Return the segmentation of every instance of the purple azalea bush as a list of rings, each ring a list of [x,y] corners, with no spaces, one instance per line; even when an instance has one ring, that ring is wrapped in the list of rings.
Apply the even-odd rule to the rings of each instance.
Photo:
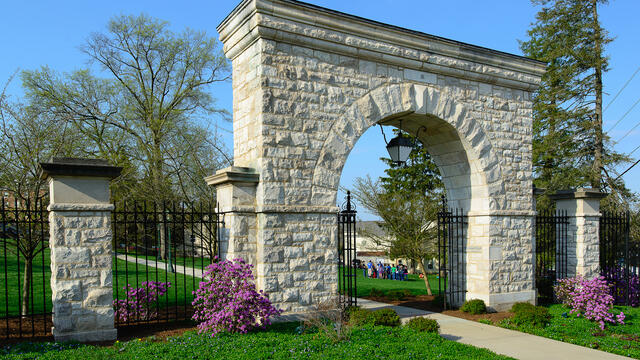
[[[601,273],[608,281],[612,285],[610,290],[616,304],[625,304],[627,299],[627,292],[628,290],[629,301],[629,305],[633,307],[638,307],[640,304],[640,278],[635,274],[622,267],[617,267],[619,268],[612,267]]]
[[[199,288],[194,292],[195,298],[192,303],[194,307],[194,314],[192,318],[198,322],[199,333],[212,332],[211,336],[213,337],[220,332],[245,333],[254,328],[263,327],[270,324],[270,317],[280,315],[281,311],[273,307],[263,290],[257,291],[254,282],[254,277],[252,273],[252,265],[239,258],[232,261],[227,260],[213,263],[207,267],[204,276],[204,281],[200,282]]]
[[[606,323],[618,324],[624,324],[625,315],[621,311],[618,315],[608,312],[612,309],[614,302],[614,298],[610,292],[610,285],[603,276],[596,277],[590,280],[586,280],[581,275],[573,278],[561,279],[554,288],[555,295],[562,303],[571,308],[570,313],[575,313],[577,317],[584,316],[586,319],[595,321],[600,325],[600,329],[604,330]]]
[[[115,317],[121,322],[147,320],[151,320],[157,318],[156,305],[158,299],[166,293],[171,284],[170,282],[145,281],[141,283],[142,287],[134,288],[129,284],[122,288],[126,293],[127,298],[122,300],[114,300],[113,304],[115,311]]]

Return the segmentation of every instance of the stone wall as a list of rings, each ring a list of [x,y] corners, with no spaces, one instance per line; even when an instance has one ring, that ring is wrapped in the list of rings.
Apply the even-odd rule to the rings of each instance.
[[[49,209],[51,260],[51,283],[56,285],[52,287],[54,322],[54,335],[57,341],[79,340],[86,341],[101,341],[108,337],[115,338],[112,282],[111,215],[112,205],[97,207],[70,205],[52,205]]]
[[[369,128],[379,123],[396,126],[416,135],[426,145],[443,174],[450,204],[464,209],[470,216],[467,262],[468,276],[469,297],[482,298],[498,307],[500,302],[531,301],[535,297],[532,258],[532,220],[533,216],[531,146],[531,93],[536,87],[545,66],[519,57],[437,38],[289,1],[252,0],[243,2],[219,27],[226,54],[233,60],[234,118],[234,165],[252,168],[259,176],[255,199],[258,281],[285,311],[303,311],[310,303],[304,290],[313,289],[311,304],[335,293],[336,256],[335,205],[340,176],[348,155],[360,136]],[[319,276],[323,277],[323,288],[318,287]]]

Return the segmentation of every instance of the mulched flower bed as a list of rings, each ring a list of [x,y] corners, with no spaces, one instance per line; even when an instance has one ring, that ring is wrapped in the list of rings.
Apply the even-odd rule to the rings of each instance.
[[[195,330],[195,322],[188,320],[172,320],[175,319],[182,319],[191,317],[191,313],[184,313],[182,308],[178,312],[173,308],[161,309],[158,312],[158,320],[154,320],[147,323],[133,323],[129,325],[123,324],[118,326],[118,341],[126,341],[145,337],[154,336],[156,341],[165,341],[167,337],[177,336],[189,330]],[[24,342],[53,342],[54,338],[51,332],[52,322],[51,315],[46,315],[46,328],[42,315],[36,315],[34,319],[32,330],[32,322],[30,318],[22,318],[16,317],[8,319],[8,328],[7,325],[7,319],[0,319],[0,341],[4,344],[10,344]],[[102,342],[90,343],[96,345],[112,345],[114,341]],[[187,311],[191,310],[189,305]]]
[[[385,297],[364,297],[367,299],[375,301],[427,311],[442,313],[442,314],[452,316],[469,320],[476,321],[483,319],[487,319],[495,323],[507,318],[511,318],[514,314],[510,312],[500,312],[475,315],[466,313],[459,310],[443,310],[443,304],[439,301],[435,301],[435,296],[423,295],[418,295],[416,296],[407,297],[403,300],[390,300]]]

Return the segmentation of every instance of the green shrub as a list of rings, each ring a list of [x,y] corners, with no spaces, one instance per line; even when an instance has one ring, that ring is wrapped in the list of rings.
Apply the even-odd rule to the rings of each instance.
[[[512,307],[510,311],[514,313],[516,313],[522,311],[529,311],[533,308],[535,308],[535,306],[529,303],[525,302],[516,302]]]
[[[372,288],[370,292],[369,296],[374,297],[382,297],[384,296],[384,292],[381,290],[375,289],[377,288]]]
[[[398,289],[396,290],[392,290],[388,291],[386,297],[390,299],[391,300],[403,300],[408,297],[412,295],[411,291],[407,289]]]
[[[371,311],[357,307],[352,307],[349,311],[349,324],[353,326],[362,326],[370,324],[373,325],[374,323],[374,318]]]
[[[492,325],[493,324],[491,320],[487,319],[479,319],[478,322],[481,323],[489,325]]]
[[[400,318],[396,312],[393,309],[385,308],[374,311],[371,313],[373,317],[374,321],[374,325],[386,326],[395,327],[400,325]]]
[[[479,299],[474,299],[466,301],[465,301],[460,310],[467,313],[474,314],[482,314],[486,313],[486,306],[483,300]]]
[[[411,319],[405,326],[415,331],[422,332],[429,332],[438,333],[439,329],[439,324],[435,320],[427,318],[421,317],[417,317]]]
[[[512,323],[520,326],[545,327],[550,323],[551,319],[551,315],[546,307],[535,306],[529,307],[524,306],[517,309],[517,311],[512,319]]]
[[[388,326],[395,327],[400,325],[400,318],[394,310],[386,308],[373,311],[359,308],[351,309],[349,316],[349,324],[353,326],[375,325],[380,326]]]

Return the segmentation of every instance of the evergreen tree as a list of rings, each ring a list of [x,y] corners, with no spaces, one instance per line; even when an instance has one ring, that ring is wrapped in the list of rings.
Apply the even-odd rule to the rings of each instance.
[[[604,46],[613,40],[601,26],[598,17],[598,5],[607,4],[607,0],[531,0],[534,4],[543,6],[536,16],[536,21],[528,32],[529,40],[520,43],[524,55],[549,63],[541,85],[534,99],[534,147],[533,160],[536,186],[547,189],[547,195],[559,189],[586,186],[611,191],[617,199],[628,197],[630,193],[621,181],[614,181],[608,174],[607,168],[626,160],[624,156],[616,153],[608,146],[608,139],[602,129],[603,118],[602,113],[602,74],[608,70],[608,59],[604,53]],[[549,205],[548,198],[539,199],[539,206],[544,207]]]

